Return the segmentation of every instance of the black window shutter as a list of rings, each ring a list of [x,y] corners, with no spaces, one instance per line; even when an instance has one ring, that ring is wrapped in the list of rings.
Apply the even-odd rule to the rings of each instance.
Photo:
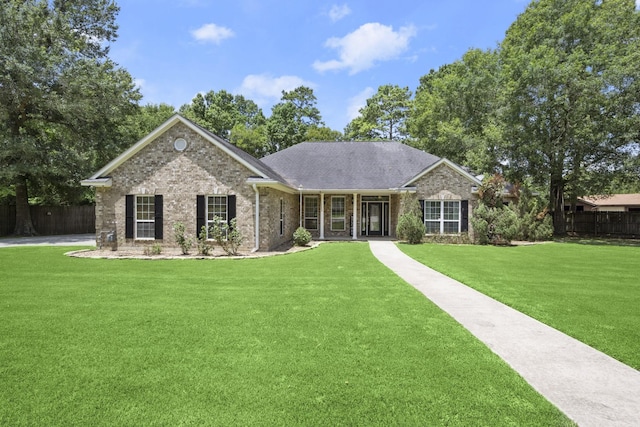
[[[236,196],[234,195],[228,195],[227,198],[227,204],[228,221],[229,228],[231,225],[231,220],[235,218],[236,216]]]
[[[468,232],[469,228],[469,204],[468,200],[464,200],[462,201],[461,202],[461,232]]]
[[[134,238],[134,195],[125,195],[125,238]]]
[[[163,239],[163,195],[156,195],[154,202],[154,208],[155,218],[154,216],[155,224],[155,233],[154,235],[155,239],[159,240]]]
[[[198,237],[203,226],[206,226],[206,201],[204,195],[197,195],[197,220],[196,222],[197,224],[196,234]]]
[[[422,214],[422,221],[424,221],[425,215],[425,201],[423,200],[419,200],[420,207]]]

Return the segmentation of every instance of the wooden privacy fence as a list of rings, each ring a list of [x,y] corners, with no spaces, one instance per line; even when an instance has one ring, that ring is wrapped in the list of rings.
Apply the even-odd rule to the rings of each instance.
[[[640,237],[640,212],[615,212],[593,211],[584,211],[586,212],[567,213],[566,220],[566,231],[573,233],[585,235],[605,236],[635,238]]]
[[[33,223],[35,228],[39,234],[44,235],[78,234],[95,233],[95,206],[57,206],[53,207],[39,206],[31,206],[30,209]],[[0,206],[0,236],[12,235],[15,227],[16,217],[15,206]]]

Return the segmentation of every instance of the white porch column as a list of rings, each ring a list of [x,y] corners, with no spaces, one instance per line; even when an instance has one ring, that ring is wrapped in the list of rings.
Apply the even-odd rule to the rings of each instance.
[[[253,188],[255,192],[255,244],[254,248],[252,252],[258,251],[260,247],[260,199],[259,190],[255,184],[253,184]]]
[[[357,193],[353,193],[353,234],[352,238],[353,240],[357,240],[358,236],[357,223],[358,212],[357,207]]]
[[[324,235],[324,224],[325,226],[324,215],[325,204],[324,199],[324,193],[320,193],[320,233],[319,238],[320,240],[324,240],[325,236]]]

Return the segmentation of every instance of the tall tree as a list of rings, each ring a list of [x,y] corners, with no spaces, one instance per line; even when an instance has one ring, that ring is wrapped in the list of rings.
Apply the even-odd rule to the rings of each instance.
[[[158,127],[172,116],[176,112],[174,107],[164,103],[159,104],[148,104],[138,107],[134,113],[127,116],[126,118],[116,130],[120,136],[118,140],[120,144],[116,147],[108,147],[111,149],[98,152],[98,165],[103,165],[107,163],[123,151]]]
[[[139,94],[135,88],[131,76],[108,59],[109,43],[115,40],[117,27],[114,20],[119,9],[112,0],[6,0],[0,6],[0,179],[5,185],[12,184],[15,188],[17,216],[15,234],[28,235],[36,233],[29,212],[29,186],[44,182],[78,182],[92,168],[96,147],[113,138],[112,129],[117,126],[120,120],[135,109]]]
[[[322,126],[312,125],[307,130],[305,141],[331,142],[343,140],[343,134],[339,131],[334,130],[326,126]]]
[[[272,107],[272,113],[267,122],[267,137],[270,145],[269,152],[272,153],[289,147],[305,140],[308,129],[312,126],[321,126],[323,124],[320,112],[316,106],[317,101],[312,88],[301,86],[291,91],[283,91],[281,101]]]
[[[364,140],[368,139],[405,140],[408,136],[406,122],[410,112],[412,92],[406,87],[402,88],[397,85],[384,85],[379,87],[376,93],[366,101],[366,105],[359,110],[360,116],[351,121],[344,130],[346,139]]]
[[[462,59],[441,67],[436,71],[432,70],[420,79],[408,124],[412,139],[411,145],[436,155],[470,167],[479,173],[493,173],[499,168],[499,154],[497,149],[501,141],[501,127],[497,116],[500,88],[499,57],[497,51],[472,49],[463,54]]]
[[[209,130],[213,133],[225,139],[229,139],[233,128],[237,125],[241,124],[248,128],[253,128],[264,125],[266,120],[262,111],[254,101],[246,99],[241,95],[234,95],[224,90],[216,92],[212,90],[203,95],[198,93],[193,99],[190,104],[183,105],[180,109],[180,113]]]
[[[240,123],[235,125],[231,131],[230,138],[230,142],[241,149],[255,157],[260,158],[268,154],[269,154],[269,145],[267,142],[267,138],[266,125],[252,126],[247,126]]]
[[[233,144],[253,155],[259,157],[268,152],[266,133],[266,119],[262,111],[254,101],[245,98],[241,95],[233,95],[223,89],[218,92],[210,91],[204,95],[198,93],[190,104],[183,105],[180,109],[180,113],[217,135],[228,140]]]
[[[570,190],[570,199],[605,187],[613,174],[623,170],[630,153],[637,152],[640,139],[640,103],[640,13],[636,11],[633,0],[541,0],[532,2],[508,30],[501,47],[501,59],[503,67],[505,146],[512,178],[529,174],[537,183],[548,185],[555,234],[564,234],[564,215],[565,191]]]

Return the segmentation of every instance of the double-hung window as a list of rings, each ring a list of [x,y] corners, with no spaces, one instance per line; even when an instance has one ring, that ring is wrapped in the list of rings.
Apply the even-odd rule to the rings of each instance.
[[[228,221],[228,209],[227,196],[221,195],[223,196],[207,196],[207,231],[208,237],[211,237],[210,231],[212,226],[218,221],[218,225],[226,224]]]
[[[304,227],[308,230],[318,230],[318,222],[319,204],[317,196],[304,196]]]
[[[346,226],[345,215],[345,196],[333,196],[331,199],[331,231],[344,231]]]
[[[155,239],[155,196],[136,196],[135,211],[135,239]]]
[[[439,200],[435,201],[426,200],[424,203],[424,221],[427,234],[444,234],[459,233],[461,230],[461,209],[460,201],[443,201]]]

